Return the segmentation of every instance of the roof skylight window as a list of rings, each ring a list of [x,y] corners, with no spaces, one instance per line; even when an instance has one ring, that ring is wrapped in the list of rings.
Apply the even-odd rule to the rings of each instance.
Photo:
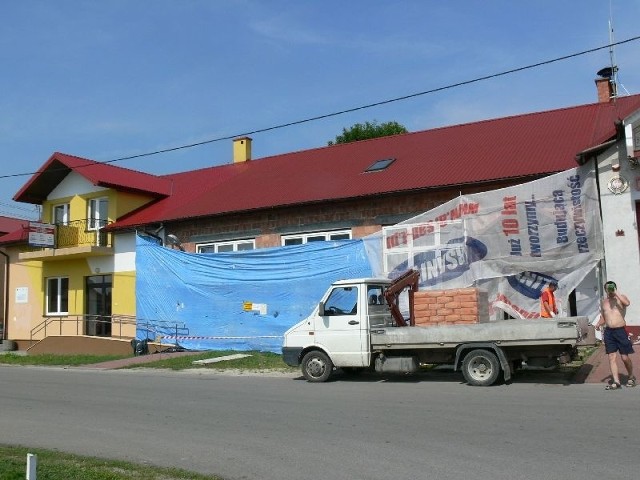
[[[385,159],[379,160],[375,162],[364,171],[366,172],[373,172],[385,170],[387,168],[395,161],[395,158],[389,158]]]

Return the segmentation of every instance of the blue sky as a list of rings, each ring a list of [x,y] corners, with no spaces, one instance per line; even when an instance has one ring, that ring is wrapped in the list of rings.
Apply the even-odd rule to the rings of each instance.
[[[103,161],[232,136],[451,85],[607,45],[611,18],[616,42],[640,36],[640,0],[435,1],[331,0],[315,1],[293,0],[119,0],[97,1],[63,0],[6,0],[0,3],[0,186],[0,215],[36,219],[35,207],[10,200],[54,151]],[[254,158],[324,146],[346,127],[366,121],[397,121],[413,131],[510,115],[596,102],[595,73],[610,64],[609,50],[604,50],[520,72],[325,119],[252,135]],[[115,163],[123,167],[161,175],[232,162],[232,140],[223,140],[192,148]],[[640,93],[640,40],[615,47],[621,93]]]

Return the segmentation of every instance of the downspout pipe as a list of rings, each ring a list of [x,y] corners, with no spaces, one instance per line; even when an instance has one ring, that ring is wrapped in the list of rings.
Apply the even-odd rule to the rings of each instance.
[[[7,323],[9,312],[9,296],[10,292],[9,285],[9,267],[10,259],[8,255],[0,249],[0,254],[5,257],[5,270],[4,274],[5,278],[5,282],[4,303],[3,301],[4,308],[3,325],[2,336],[0,339],[0,343],[7,338]]]

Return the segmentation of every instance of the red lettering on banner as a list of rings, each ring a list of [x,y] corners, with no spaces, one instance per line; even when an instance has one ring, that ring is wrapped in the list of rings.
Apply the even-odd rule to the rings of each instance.
[[[412,234],[414,241],[419,238],[426,235],[431,234],[434,232],[435,228],[431,225],[418,225],[420,226],[413,227],[412,230]]]
[[[519,224],[517,218],[503,218],[502,221],[503,233],[505,236],[519,234]],[[510,196],[508,197],[503,197],[503,209],[501,212],[502,216],[509,215],[517,215],[517,196]]]
[[[386,244],[388,249],[402,246],[407,244],[407,236],[406,232],[402,231],[403,232],[398,232],[386,237]]]
[[[524,309],[514,304],[503,294],[499,294],[496,298],[496,302],[500,301],[500,302],[504,303],[510,307],[524,318],[529,319],[534,318],[538,318],[540,315],[536,312],[531,312]]]
[[[459,205],[449,212],[449,216],[451,220],[455,220],[460,218],[465,215],[470,215],[477,214],[479,209],[479,204],[476,202],[472,203],[463,203]]]

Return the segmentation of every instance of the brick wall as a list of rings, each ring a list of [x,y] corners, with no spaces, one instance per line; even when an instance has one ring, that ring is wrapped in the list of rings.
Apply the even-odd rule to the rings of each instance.
[[[200,243],[226,241],[253,238],[257,248],[281,246],[281,235],[347,229],[351,229],[353,238],[359,238],[380,230],[383,226],[392,225],[438,206],[462,194],[468,194],[495,189],[522,182],[523,179],[486,184],[416,192],[389,194],[337,202],[277,207],[257,211],[171,222],[165,222],[165,231],[178,237],[187,251],[194,252],[196,245]]]
[[[429,326],[459,324],[471,324],[487,322],[489,318],[488,303],[488,293],[476,288],[463,288],[457,289],[422,291],[414,292],[414,303],[415,325],[420,326]]]

